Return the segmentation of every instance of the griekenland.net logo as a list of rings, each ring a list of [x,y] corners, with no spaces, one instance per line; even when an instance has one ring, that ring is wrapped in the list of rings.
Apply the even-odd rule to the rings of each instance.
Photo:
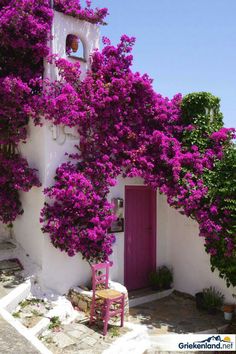
[[[230,350],[234,349],[234,341],[230,339],[232,338],[230,336],[226,335],[227,336],[221,335],[214,335],[202,340],[191,342],[180,342],[178,345],[179,349],[188,350]]]

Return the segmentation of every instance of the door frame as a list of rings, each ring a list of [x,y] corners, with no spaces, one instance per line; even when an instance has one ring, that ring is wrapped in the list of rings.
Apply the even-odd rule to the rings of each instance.
[[[150,187],[149,186],[141,185],[125,185],[124,188],[124,193],[125,197],[124,199],[125,203],[124,204],[125,208],[124,215],[124,264],[124,283],[126,287],[127,281],[127,255],[126,238],[126,234],[125,232],[127,219],[126,214],[126,191],[128,190],[141,189],[152,190],[151,201],[151,218],[153,227],[151,236],[153,247],[152,246],[152,251],[150,255],[153,269],[154,270],[156,269],[157,261],[157,192]]]

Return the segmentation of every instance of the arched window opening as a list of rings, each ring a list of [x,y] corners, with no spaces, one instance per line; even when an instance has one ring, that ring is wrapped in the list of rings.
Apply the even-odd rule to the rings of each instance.
[[[73,34],[68,34],[66,40],[66,54],[70,57],[81,60],[86,61],[85,58],[85,56],[84,45],[82,41],[78,36]]]

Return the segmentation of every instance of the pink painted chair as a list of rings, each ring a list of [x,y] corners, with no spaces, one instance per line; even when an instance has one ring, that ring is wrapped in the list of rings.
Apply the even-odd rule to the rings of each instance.
[[[114,290],[108,288],[110,263],[106,262],[108,263],[103,263],[92,265],[92,286],[93,294],[90,315],[90,326],[99,316],[99,308],[100,310],[100,316],[104,323],[103,335],[105,336],[107,333],[108,323],[110,319],[115,316],[120,315],[121,319],[121,327],[123,327],[124,323],[125,294],[122,294],[121,292]],[[101,286],[102,288],[100,291],[97,286]]]

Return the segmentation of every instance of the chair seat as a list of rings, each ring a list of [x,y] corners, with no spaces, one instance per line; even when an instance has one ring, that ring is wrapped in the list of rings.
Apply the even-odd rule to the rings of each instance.
[[[100,290],[96,291],[96,295],[101,298],[105,299],[109,299],[111,300],[122,296],[123,294],[120,292],[115,290],[109,289],[102,289],[104,290]]]

